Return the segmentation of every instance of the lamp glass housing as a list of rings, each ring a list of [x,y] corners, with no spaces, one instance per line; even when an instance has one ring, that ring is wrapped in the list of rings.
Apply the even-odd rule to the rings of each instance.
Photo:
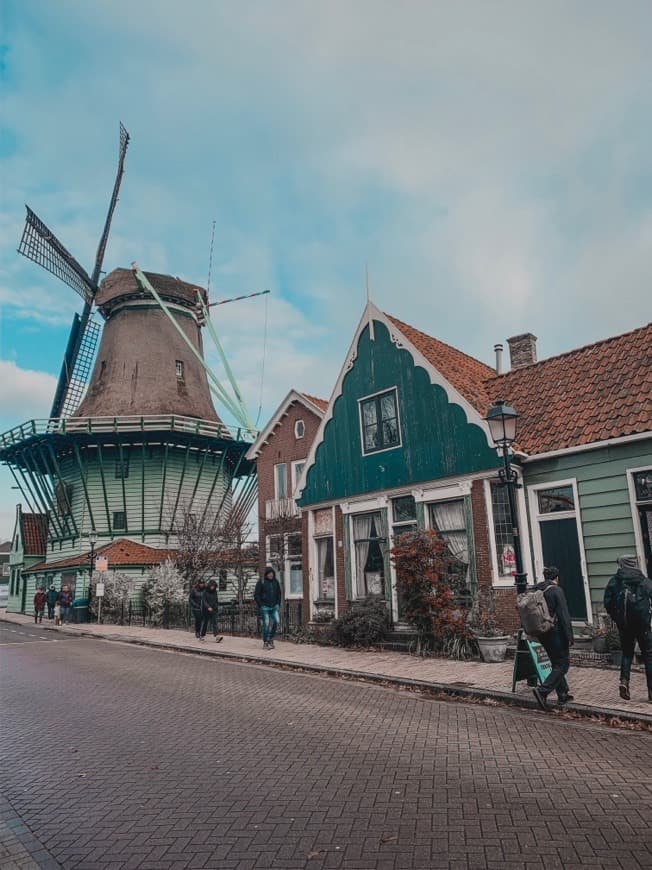
[[[485,419],[487,421],[492,439],[497,446],[510,446],[516,438],[517,426],[517,421],[519,416],[513,408],[507,405],[502,401],[497,401],[489,411]]]

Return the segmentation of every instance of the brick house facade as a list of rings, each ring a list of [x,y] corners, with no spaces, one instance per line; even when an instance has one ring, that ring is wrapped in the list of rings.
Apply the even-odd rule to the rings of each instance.
[[[303,598],[302,571],[302,555],[305,551],[306,534],[303,530],[301,516],[294,499],[294,492],[303,463],[314,440],[327,402],[321,399],[291,390],[281,403],[248,452],[247,457],[256,462],[258,481],[259,568],[262,573],[266,565],[271,564],[283,580],[285,599]]]

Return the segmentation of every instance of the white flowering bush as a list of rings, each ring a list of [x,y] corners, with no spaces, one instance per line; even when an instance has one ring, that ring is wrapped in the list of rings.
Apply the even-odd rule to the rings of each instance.
[[[152,625],[158,625],[181,622],[185,621],[187,602],[187,594],[184,589],[183,578],[173,563],[168,560],[153,569],[141,587],[142,600],[147,610],[147,615]]]
[[[130,589],[134,579],[120,572],[109,572],[101,573],[95,572],[93,579],[95,583],[100,582],[104,583],[104,593],[101,604],[101,615],[103,621],[114,622],[119,622],[121,618],[127,616]],[[98,599],[94,597],[93,605],[97,616]]]

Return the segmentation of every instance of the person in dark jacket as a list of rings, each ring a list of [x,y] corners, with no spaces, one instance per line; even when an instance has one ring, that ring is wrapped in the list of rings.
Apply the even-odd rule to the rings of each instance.
[[[631,696],[629,684],[635,644],[637,641],[644,661],[648,693],[648,701],[652,704],[652,633],[651,629],[652,607],[652,581],[643,574],[638,567],[638,558],[634,555],[623,555],[617,559],[618,571],[608,582],[604,596],[604,605],[607,612],[615,622],[619,633],[622,651],[619,692],[622,699],[629,700]]]
[[[70,617],[73,599],[72,594],[68,585],[64,585],[58,595],[57,602],[60,606],[60,615],[61,623],[65,624],[70,621]]]
[[[47,598],[45,591],[40,586],[36,591],[33,602],[34,604],[34,613],[35,623],[39,623],[42,622],[43,614],[45,609]]]
[[[48,589],[46,596],[46,600],[48,612],[48,619],[53,619],[54,615],[54,611],[58,596],[58,592],[53,584],[51,584]]]
[[[203,595],[205,588],[205,582],[201,580],[195,583],[192,588],[189,595],[189,605],[192,617],[194,621],[195,635],[198,640],[201,636],[202,615]]]
[[[552,665],[551,671],[540,687],[536,687],[533,691],[539,706],[543,709],[547,709],[547,697],[556,690],[559,704],[564,704],[573,700],[566,677],[570,663],[570,648],[574,643],[572,624],[565,594],[559,585],[559,570],[553,566],[544,568],[544,580],[537,588],[542,589],[549,612],[555,623],[552,628],[542,639],[541,643],[549,657]]]
[[[280,620],[279,614],[281,599],[281,588],[273,568],[267,567],[262,578],[257,581],[254,593],[254,598],[259,609],[262,622],[263,640],[263,646],[264,650],[274,649],[274,639]]]
[[[217,615],[218,603],[217,584],[215,580],[210,580],[202,594],[202,617],[200,633],[200,639],[204,642],[209,622],[210,622],[216,642],[221,642],[224,638],[218,635],[217,628]]]

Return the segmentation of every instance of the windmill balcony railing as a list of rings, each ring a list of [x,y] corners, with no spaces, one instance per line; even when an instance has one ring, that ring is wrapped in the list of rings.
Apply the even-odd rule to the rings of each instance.
[[[282,499],[272,499],[266,501],[266,520],[274,520],[296,518],[300,517],[300,510],[293,498],[284,498]]]
[[[74,417],[41,419],[31,420],[0,435],[0,446],[9,447],[36,436],[51,434],[63,435],[70,434],[91,434],[148,431],[171,431],[232,440],[251,440],[250,433],[242,428],[230,427],[220,423],[176,415],[151,415],[147,416],[133,415],[116,417]]]

